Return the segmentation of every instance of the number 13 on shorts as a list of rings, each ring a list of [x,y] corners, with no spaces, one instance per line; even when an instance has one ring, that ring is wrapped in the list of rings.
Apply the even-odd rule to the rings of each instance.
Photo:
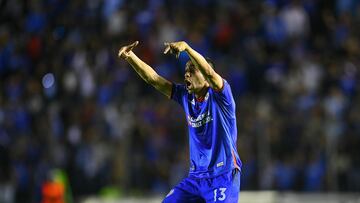
[[[224,201],[226,199],[226,195],[225,192],[227,188],[217,188],[219,189],[214,189],[214,202],[220,201]]]

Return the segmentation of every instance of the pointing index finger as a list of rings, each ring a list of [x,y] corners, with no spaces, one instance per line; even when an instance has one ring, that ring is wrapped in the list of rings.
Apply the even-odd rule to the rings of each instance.
[[[131,44],[127,47],[127,51],[131,51],[133,48],[139,44],[139,41],[135,41],[135,42]]]

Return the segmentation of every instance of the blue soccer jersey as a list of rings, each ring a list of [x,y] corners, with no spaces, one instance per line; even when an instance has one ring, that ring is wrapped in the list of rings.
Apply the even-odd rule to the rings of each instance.
[[[235,103],[230,86],[224,79],[224,85],[222,90],[216,91],[210,88],[202,101],[198,101],[193,94],[189,94],[186,89],[185,85],[173,84],[171,98],[180,104],[183,108],[185,112],[188,126],[189,134],[190,160],[190,166],[189,177],[200,178],[207,178],[214,177],[232,170],[236,168],[240,169],[242,164],[239,157],[236,146],[237,135]]]

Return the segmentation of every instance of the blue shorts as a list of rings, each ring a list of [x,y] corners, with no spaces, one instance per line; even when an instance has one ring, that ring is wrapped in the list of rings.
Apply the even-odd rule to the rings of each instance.
[[[163,201],[163,203],[212,203],[216,202],[227,203],[237,203],[239,195],[240,189],[240,174],[239,170],[235,169],[234,170],[220,175],[216,177],[212,178],[204,178],[198,179],[189,177],[184,179],[170,191]]]

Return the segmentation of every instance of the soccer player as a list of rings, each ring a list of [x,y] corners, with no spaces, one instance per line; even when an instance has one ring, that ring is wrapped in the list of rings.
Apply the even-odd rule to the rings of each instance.
[[[240,189],[240,174],[241,162],[236,148],[237,132],[235,110],[235,104],[230,85],[220,75],[216,73],[211,62],[206,59],[200,54],[193,49],[185,41],[165,43],[165,49],[164,54],[173,53],[178,57],[181,52],[186,52],[190,59],[186,64],[184,79],[185,84],[177,84],[170,82],[156,73],[152,68],[136,56],[132,50],[138,44],[138,40],[132,44],[120,48],[118,56],[126,60],[141,77],[144,80],[166,96],[174,100],[181,105],[185,112],[187,120],[189,133],[190,161],[190,169],[188,177],[184,179],[170,191],[163,201],[165,203],[220,202],[229,203],[237,203]]]

